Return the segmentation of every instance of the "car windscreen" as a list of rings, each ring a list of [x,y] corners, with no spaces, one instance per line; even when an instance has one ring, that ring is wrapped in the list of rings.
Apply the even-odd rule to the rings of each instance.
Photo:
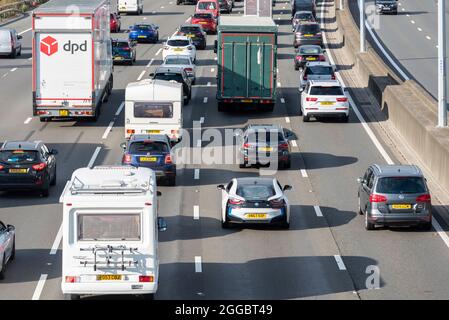
[[[321,49],[318,47],[300,47],[299,53],[305,55],[317,55],[321,53]]]
[[[35,163],[40,161],[40,158],[38,152],[33,150],[29,151],[30,150],[5,150],[0,152],[0,162],[11,164],[30,164]]]
[[[427,192],[424,180],[422,177],[385,177],[379,179],[376,188],[376,192],[386,194],[406,194],[425,193]]]
[[[179,57],[167,57],[164,63],[164,64],[169,65],[190,65],[191,63],[190,59],[189,58]]]
[[[201,10],[212,10],[216,9],[215,4],[214,2],[202,2],[198,3],[198,9]]]
[[[318,24],[310,24],[308,25],[300,25],[298,28],[298,30],[302,33],[309,34],[315,34],[319,32],[320,32],[320,28]]]
[[[310,94],[313,95],[326,95],[337,96],[344,95],[342,88],[338,86],[331,86],[327,87],[321,86],[313,86],[310,91]]]
[[[187,40],[168,40],[167,44],[170,46],[175,47],[182,47],[187,46],[189,45],[189,41]]]
[[[242,184],[237,186],[236,194],[242,197],[246,200],[266,200],[270,197],[274,196],[275,195],[275,191],[272,185],[264,184]]]
[[[269,144],[276,144],[282,142],[284,142],[284,139],[283,134],[277,131],[261,130],[259,131],[255,131],[249,132],[245,140],[245,142],[250,143],[263,143],[265,142]]]
[[[306,67],[305,74],[308,75],[331,75],[333,74],[333,70],[332,67],[328,66],[308,66],[310,67]]]
[[[195,13],[193,16],[193,18],[202,19],[212,19],[213,17],[211,13]]]
[[[112,45],[112,52],[115,53],[120,53],[129,52],[130,50],[129,44],[126,42],[113,42]]]
[[[137,141],[130,144],[128,152],[132,154],[146,154],[150,152],[169,152],[169,148],[167,144],[165,142],[159,141]]]
[[[173,118],[173,105],[170,103],[165,103],[143,102],[134,102],[134,117],[137,118]]]
[[[126,241],[137,241],[141,239],[141,227],[140,214],[111,214],[103,213],[101,214],[79,214],[77,217],[77,230],[78,232],[77,237],[78,241]]]

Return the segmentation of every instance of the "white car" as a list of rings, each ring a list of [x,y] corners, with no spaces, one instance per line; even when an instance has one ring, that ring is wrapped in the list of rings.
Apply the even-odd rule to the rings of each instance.
[[[193,43],[191,38],[184,36],[173,36],[167,40],[163,47],[162,56],[165,61],[166,56],[173,55],[187,55],[191,57],[194,63],[196,59],[196,48]]]
[[[221,215],[223,228],[228,228],[230,224],[245,224],[249,223],[256,224],[277,224],[284,228],[289,228],[290,208],[289,201],[283,192],[292,188],[289,184],[282,187],[276,178],[249,177],[247,178],[234,178],[226,185],[218,185],[216,188],[222,191]]]
[[[188,77],[192,80],[192,84],[194,84],[196,80],[196,67],[191,57],[187,55],[170,55],[165,57],[163,64],[160,66],[165,67],[181,67],[186,73]]]
[[[303,115],[303,121],[308,122],[311,116],[318,117],[334,116],[341,117],[344,122],[347,122],[349,117],[349,102],[344,89],[338,80],[324,81],[312,80],[307,82],[305,87],[301,94],[301,102],[300,111]]]
[[[299,88],[301,92],[305,87],[308,81],[315,80],[334,80],[336,79],[334,67],[328,62],[307,62],[305,66],[300,73],[300,83]]]

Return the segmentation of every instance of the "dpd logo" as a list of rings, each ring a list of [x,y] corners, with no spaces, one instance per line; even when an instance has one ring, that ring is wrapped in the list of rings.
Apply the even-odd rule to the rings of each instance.
[[[49,56],[50,56],[57,52],[58,50],[58,44],[57,40],[50,36],[48,36],[41,40],[40,47],[40,51],[45,54]]]

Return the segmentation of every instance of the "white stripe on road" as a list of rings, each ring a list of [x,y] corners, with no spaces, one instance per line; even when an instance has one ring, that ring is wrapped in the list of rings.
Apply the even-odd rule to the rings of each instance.
[[[281,87],[281,82],[277,82],[277,86],[280,87]]]
[[[32,57],[28,58],[28,61],[31,61],[32,59]]]
[[[111,121],[105,131],[102,137],[102,139],[106,139],[108,136],[114,125],[114,121]]]
[[[24,122],[24,124],[29,124],[31,122],[32,118],[33,117],[31,117],[27,118]]]
[[[207,82],[207,85],[208,87],[211,86],[211,82]]]
[[[140,81],[145,74],[146,71],[145,70],[141,72],[141,73],[137,79],[137,81]]]
[[[303,178],[307,178],[308,176],[307,171],[304,169],[300,169],[301,174]]]
[[[157,51],[155,55],[158,56],[162,50],[162,48],[158,48],[160,49]]]
[[[200,169],[195,169],[194,172],[194,179],[197,180],[199,179],[200,173]]]
[[[32,300],[39,300],[43,289],[48,275],[46,274],[41,274],[39,280],[32,297]]]
[[[152,58],[146,67],[149,68],[152,64],[154,62],[154,58]]]
[[[63,226],[61,222],[61,224],[60,227],[56,236],[53,243],[51,250],[49,254],[51,255],[55,255],[56,254],[59,247],[60,243],[62,239]]]
[[[2,77],[5,78],[8,74],[9,73],[5,73]]]
[[[88,167],[91,168],[92,168],[98,155],[101,150],[101,147],[96,147],[96,148],[89,162]]]
[[[422,32],[422,29],[419,27],[416,29],[421,32]]]
[[[205,118],[203,117],[200,118],[200,123],[203,124],[205,120]]]
[[[318,217],[323,217],[322,211],[321,210],[319,206],[315,205],[314,208],[315,212]]]
[[[122,102],[117,110],[117,113],[116,111],[115,116],[119,116],[124,106],[125,102]]]
[[[198,141],[197,139],[197,147],[201,147],[202,142],[203,141],[199,139]]]
[[[203,102],[203,103],[207,103],[208,101],[208,97],[204,97]]]
[[[19,68],[16,67],[12,69],[11,68],[10,72],[13,72],[17,70]]]
[[[30,29],[27,29],[17,34],[20,35],[21,35],[27,32],[32,30],[32,28],[28,28]]]
[[[292,140],[291,142],[293,147],[297,147],[297,143],[296,140]]]
[[[195,256],[195,272],[197,273],[201,273],[202,271],[202,267],[201,256]]]
[[[430,40],[431,40],[431,37],[430,36],[426,36],[427,39]]]
[[[415,21],[413,20],[409,21],[413,24],[415,24]]]
[[[334,257],[337,263],[339,270],[346,270],[346,267],[340,255],[334,255]]]
[[[285,117],[285,119],[286,123],[290,123],[290,118],[289,117]]]
[[[211,72],[214,72],[215,70],[215,68],[211,68]]]
[[[449,238],[445,231],[442,228],[436,219],[432,219],[432,225],[438,234],[447,246],[449,247]]]
[[[197,205],[196,204],[193,208],[194,214],[193,212],[194,220],[199,220],[199,206]]]
[[[285,103],[285,99],[283,98],[280,99],[281,103],[285,104],[283,103]]]

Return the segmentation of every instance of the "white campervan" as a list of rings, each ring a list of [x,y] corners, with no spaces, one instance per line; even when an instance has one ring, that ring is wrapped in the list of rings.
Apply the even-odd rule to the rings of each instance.
[[[122,166],[98,166],[93,168],[82,168],[75,170],[66,185],[60,199],[63,206],[62,282],[61,289],[67,299],[79,299],[81,295],[116,294],[125,294],[142,295],[147,298],[152,298],[158,287],[159,262],[158,255],[158,232],[166,229],[165,221],[158,217],[157,191],[155,173],[149,168]]]
[[[118,0],[117,5],[117,9],[118,13],[129,13],[142,14],[143,12],[143,0]]]
[[[182,84],[172,81],[148,79],[139,82],[129,83],[126,88],[125,95],[125,136],[127,140],[134,134],[165,134],[169,136],[172,141],[177,142],[182,139],[183,117],[183,93]]]

